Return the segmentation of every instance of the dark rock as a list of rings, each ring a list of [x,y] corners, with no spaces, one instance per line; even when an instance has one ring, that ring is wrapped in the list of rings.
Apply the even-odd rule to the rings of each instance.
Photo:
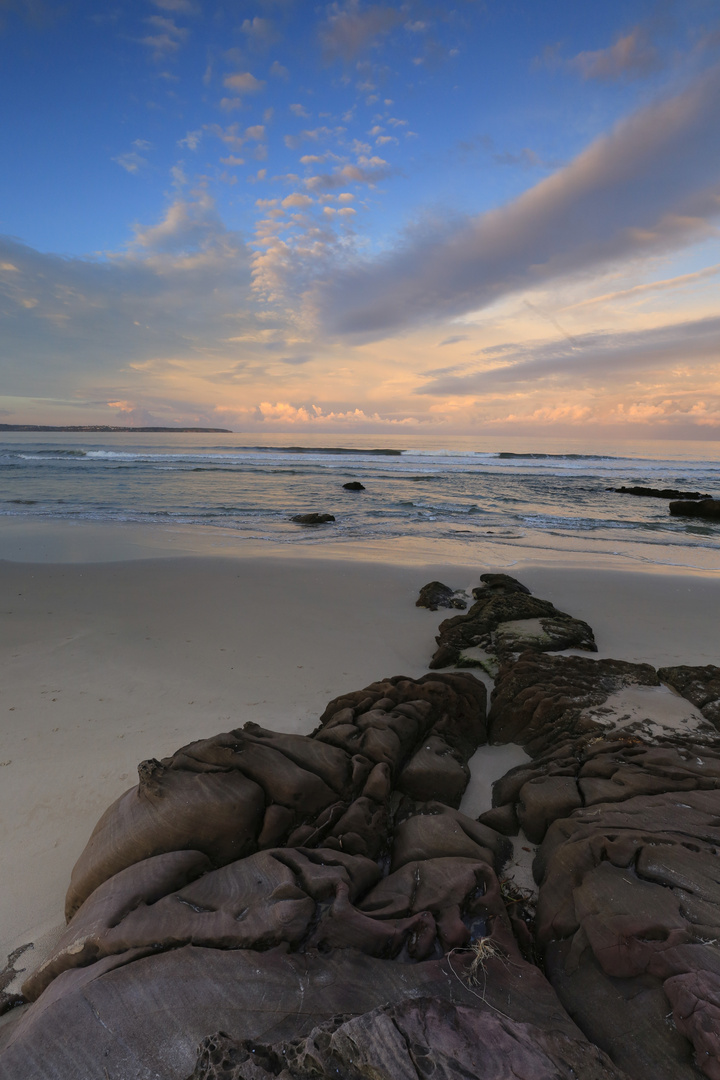
[[[596,651],[593,633],[588,624],[556,609],[552,603],[532,596],[527,588],[508,575],[500,574],[483,574],[484,587],[472,590],[475,602],[466,614],[453,617],[442,622],[436,640],[438,647],[429,665],[432,670],[458,663],[464,650],[479,646],[488,652],[503,656],[528,649],[541,652],[573,647]]]
[[[485,812],[478,817],[478,822],[506,836],[514,836],[518,834],[520,825],[518,821],[514,802],[509,802]]]
[[[431,670],[436,670],[456,665],[461,655],[461,649],[448,644],[441,644],[434,654],[428,666]]]
[[[468,603],[449,587],[438,581],[433,581],[422,587],[415,606],[427,608],[432,611],[436,610],[440,607],[449,608],[466,609]]]
[[[325,513],[308,513],[293,516],[291,520],[296,523],[303,525],[316,525],[336,521],[333,515]]]
[[[607,489],[618,493],[631,494],[637,496],[652,497],[665,499],[686,500],[704,500],[711,499],[712,496],[696,492],[682,491],[668,488],[660,489],[652,487],[638,486],[624,487]]]
[[[539,651],[557,651],[574,648],[590,651],[598,651],[592,629],[586,622],[567,616],[556,616],[501,623],[490,637],[489,648],[500,658],[512,653],[520,653],[528,650]]]
[[[434,1080],[466,1080],[470,1077],[493,1080],[622,1080],[607,1056],[564,1033],[556,1033],[467,1006],[425,997],[384,1006],[354,1018],[337,1017],[314,1029],[306,1038],[292,1043],[266,1045],[249,1040],[237,1041],[220,1032],[202,1042],[195,1070],[189,1080],[265,1080],[273,1076],[283,1080],[317,1080],[339,1076],[346,1080],[411,1080],[432,1076]]]
[[[361,793],[374,765],[386,764],[392,783],[410,762],[409,778],[424,773],[424,788],[415,781],[414,792],[424,799],[441,795],[447,786],[453,801],[457,801],[460,777],[467,779],[466,762],[485,737],[486,687],[469,674],[427,675],[418,681],[399,676],[331,701],[321,718],[321,726],[312,737],[274,733],[254,724],[187,745],[165,760],[145,762],[139,766],[140,783],[117,800],[101,818],[74,869],[66,901],[66,913],[69,919],[94,889],[114,874],[141,860],[180,849],[201,852],[214,868],[247,856],[262,848],[287,842],[295,846],[342,845],[344,831],[355,834],[356,851],[360,828],[367,853],[372,854],[384,836],[377,807],[372,811]],[[423,739],[434,736],[437,753],[427,759]],[[423,755],[413,769],[411,760],[418,751]]]
[[[345,490],[354,491],[361,491],[366,490],[365,486],[361,483],[357,481],[352,481],[342,485]]]
[[[708,1077],[716,1077],[720,1068],[720,1044],[715,1023],[720,982],[720,875],[716,851],[720,836],[720,797],[717,789],[634,797],[619,804],[601,804],[577,810],[569,818],[556,821],[548,831],[534,867],[540,886],[537,913],[537,945],[546,952],[548,974],[566,1008],[588,1036],[631,1075],[687,1080],[697,1075],[692,1058]],[[675,1026],[667,1025],[668,1008],[675,1016]],[[698,773],[704,760],[697,759]]]
[[[310,737],[277,733],[252,724],[189,744],[168,758],[140,763],[138,783],[104,814],[74,869],[67,901],[69,924],[48,959],[26,979],[22,991],[32,1003],[5,1031],[0,1056],[2,1080],[151,1080],[332,1080],[469,1080],[690,1080],[702,1074],[720,1080],[720,735],[710,722],[720,698],[720,667],[668,667],[659,674],[705,716],[705,720],[668,691],[650,665],[547,655],[574,634],[593,647],[591,628],[536,597],[507,575],[484,575],[469,615],[443,622],[439,654],[490,648],[502,660],[487,721],[485,685],[467,673],[387,678],[331,700]],[[493,808],[474,822],[456,809],[468,781],[468,761],[489,730],[494,742],[517,741],[535,756],[493,784]],[[520,830],[539,847],[533,867],[538,897],[515,876],[522,852],[506,838]],[[653,707],[663,696],[681,710],[673,721],[653,720]],[[9,964],[0,991],[16,975]]]
[[[699,790],[720,790],[720,750],[695,744],[651,746],[632,736],[602,738],[586,737],[565,743],[530,763],[514,768],[494,784],[493,801],[499,807],[482,816],[482,822],[507,834],[501,826],[502,818],[495,815],[512,811],[530,839],[539,843],[554,820],[565,817],[577,807],[624,801],[642,795]]]
[[[720,730],[720,667],[715,665],[697,666],[683,665],[658,669],[658,674],[661,680],[669,685],[694,704],[708,720]]]
[[[706,498],[698,502],[688,501],[682,501],[670,502],[669,507],[670,513],[674,515],[699,517],[713,520],[720,519],[720,499]]]
[[[585,734],[599,737],[604,734],[603,726],[597,721],[582,715],[590,707],[602,706],[611,694],[628,685],[656,686],[660,683],[654,669],[646,664],[638,665],[616,660],[593,660],[582,657],[555,657],[540,653],[525,652],[516,663],[506,663],[501,669],[492,694],[492,703],[489,717],[490,741],[497,743],[518,742],[533,754],[542,753],[554,744]]]
[[[506,594],[514,592],[519,592],[530,596],[530,590],[516,579],[509,575],[502,573],[484,573],[479,576],[484,587],[473,590],[473,594],[477,600],[480,595],[484,595],[488,590],[500,592]]]

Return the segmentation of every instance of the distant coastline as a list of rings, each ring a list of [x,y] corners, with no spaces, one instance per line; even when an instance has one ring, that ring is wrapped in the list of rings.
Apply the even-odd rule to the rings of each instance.
[[[108,426],[104,425],[64,426],[34,425],[22,424],[0,424],[0,431],[47,432],[101,433],[108,432],[133,432],[156,433],[182,432],[211,433],[232,433],[230,429],[203,427],[170,427],[150,426],[146,427],[130,426]]]

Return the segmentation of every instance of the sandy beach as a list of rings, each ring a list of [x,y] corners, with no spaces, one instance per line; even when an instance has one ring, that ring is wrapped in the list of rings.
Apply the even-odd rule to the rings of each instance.
[[[309,733],[330,697],[388,675],[424,675],[434,647],[434,635],[444,614],[414,607],[420,586],[435,578],[466,590],[477,584],[481,572],[503,568],[492,563],[493,552],[479,550],[475,565],[432,561],[432,552],[403,552],[351,547],[288,559],[275,553],[231,558],[222,546],[209,554],[169,552],[169,558],[142,533],[105,529],[102,547],[94,531],[84,531],[84,544],[54,545],[68,562],[16,561],[21,552],[7,545],[0,566],[2,597],[0,653],[2,660],[0,771],[1,863],[4,883],[0,898],[0,950],[3,956],[30,941],[36,946],[22,961],[30,971],[58,934],[70,871],[97,819],[110,802],[135,783],[140,760],[168,755],[187,742],[254,721],[280,731]],[[718,662],[716,614],[720,606],[720,575],[686,571],[613,569],[609,556],[603,566],[539,562],[531,554],[511,571],[535,593],[594,627],[599,656],[660,665]],[[519,748],[486,748],[482,770],[477,763],[463,807],[474,816],[490,806],[490,782],[524,757]],[[37,559],[53,548],[48,536],[31,550]]]

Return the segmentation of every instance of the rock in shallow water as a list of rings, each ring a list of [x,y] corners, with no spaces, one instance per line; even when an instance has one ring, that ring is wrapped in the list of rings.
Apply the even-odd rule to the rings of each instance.
[[[669,510],[671,514],[678,516],[690,516],[716,520],[720,520],[720,499],[716,499],[710,498],[697,501],[675,501],[669,503]]]
[[[307,513],[293,516],[291,520],[296,523],[303,525],[317,525],[332,522],[336,520],[332,514],[326,513]]]

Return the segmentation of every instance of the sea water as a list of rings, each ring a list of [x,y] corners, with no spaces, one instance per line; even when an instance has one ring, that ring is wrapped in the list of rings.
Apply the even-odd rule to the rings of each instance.
[[[720,497],[720,442],[650,442],[579,444],[557,439],[455,436],[342,436],[173,433],[27,433],[0,435],[0,519],[139,522],[161,530],[176,524],[204,531],[221,528],[238,539],[277,545],[318,545],[356,540],[391,541],[404,537],[451,542],[455,552],[486,538],[499,545],[554,549],[572,542],[573,549],[625,551],[643,560],[685,565],[720,566],[720,523],[670,516],[667,500],[618,494],[610,488],[637,485],[695,490]],[[302,528],[290,521],[293,514],[327,512],[337,518],[331,527]],[[342,484],[360,480],[366,490],[350,493]]]

